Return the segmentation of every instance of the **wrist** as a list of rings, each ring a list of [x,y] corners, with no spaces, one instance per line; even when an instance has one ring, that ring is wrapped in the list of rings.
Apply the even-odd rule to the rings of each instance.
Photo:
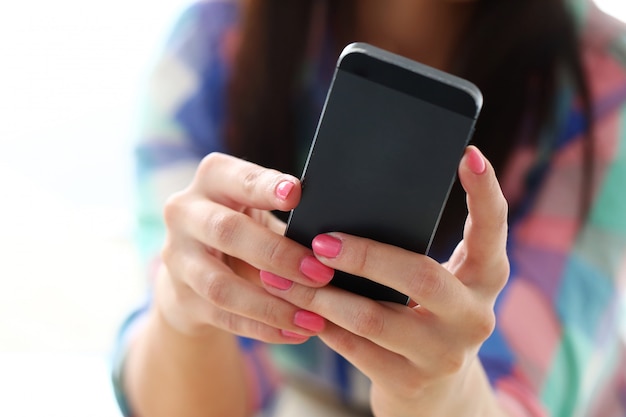
[[[439,417],[455,416],[462,417],[506,417],[510,416],[500,406],[479,360],[476,358],[467,364],[465,369],[459,373],[441,380],[425,387],[418,393],[410,399],[398,397],[388,393],[383,393],[375,389],[372,390],[372,403],[374,414],[380,417]]]
[[[490,383],[480,360],[476,357],[471,365],[464,383],[463,391],[465,395],[464,401],[459,403],[460,411],[463,407],[463,402],[467,404],[475,404],[474,413],[464,412],[467,414],[456,414],[458,415],[496,417],[508,417],[509,415],[501,406],[493,389]]]
[[[486,417],[509,417],[500,406],[495,393],[488,379],[481,362],[478,357],[474,357],[465,370],[465,372],[452,376],[449,383],[444,382],[441,386],[441,395],[438,402],[437,412],[429,415],[445,417],[443,416],[473,417],[477,416]]]
[[[247,382],[247,374],[236,336],[229,333],[217,330],[199,335],[185,333],[170,324],[154,304],[147,317],[145,324],[131,343],[125,365],[122,384],[125,388],[130,409],[138,415],[170,416],[174,415],[185,416],[224,415],[243,416],[245,411],[251,409],[249,391],[245,389]],[[231,387],[227,395],[216,385],[218,381],[226,387]],[[220,410],[230,410],[235,407],[238,412],[226,413]],[[235,405],[227,399],[232,397],[236,398]],[[234,386],[241,388],[240,392],[233,389]],[[215,380],[215,375],[221,376]]]
[[[148,313],[149,309],[148,305],[144,305],[129,316],[123,325],[118,336],[113,353],[112,360],[111,378],[112,386],[117,403],[123,416],[129,416],[133,415],[129,406],[124,385],[124,370],[126,365],[126,361],[130,347],[138,333],[142,331],[147,322]]]

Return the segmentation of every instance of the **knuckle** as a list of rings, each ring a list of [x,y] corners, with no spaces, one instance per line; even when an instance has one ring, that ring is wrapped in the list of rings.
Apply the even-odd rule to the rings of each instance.
[[[508,258],[504,250],[503,249],[504,254],[486,260],[477,256],[468,257],[467,267],[476,271],[482,271],[482,274],[487,278],[485,288],[491,294],[495,297],[505,286],[508,281],[510,274],[510,266]]]
[[[315,289],[309,287],[303,286],[298,287],[302,290],[298,292],[298,306],[305,309],[313,310],[317,302],[316,297],[318,293]]]
[[[285,251],[285,242],[281,237],[277,236],[268,241],[263,247],[263,257],[267,261],[269,265],[274,265],[283,264],[285,259],[284,255]]]
[[[240,334],[240,322],[239,317],[234,314],[229,312],[225,312],[224,310],[220,310],[218,314],[220,318],[221,324],[222,329],[234,334]]]
[[[357,351],[358,347],[358,343],[357,339],[354,335],[347,331],[341,331],[334,335],[333,339],[333,344],[336,351],[341,353],[343,356],[350,357]]]
[[[498,266],[493,269],[498,272],[498,277],[495,281],[498,291],[502,290],[506,284],[510,275],[510,264],[508,258],[505,254],[501,259]]]
[[[174,244],[172,240],[169,236],[166,236],[165,241],[161,250],[160,254],[159,259],[162,264],[162,267],[167,269],[168,275],[173,279],[177,278],[171,274],[174,270],[177,263],[177,259],[180,255]]]
[[[165,241],[160,251],[158,262],[154,267],[158,269],[159,273],[163,272],[173,284],[188,286],[189,278],[193,277],[197,269],[194,262],[188,262],[178,246],[170,236],[166,236]]]
[[[212,306],[208,307],[205,305],[204,313],[207,317],[209,323],[223,330],[227,331],[231,333],[236,333],[238,329],[238,324],[234,314],[232,314],[224,310],[216,309]]]
[[[501,226],[505,226],[508,222],[508,216],[509,210],[508,203],[506,199],[502,193],[497,182],[493,185],[497,188],[498,197],[495,210],[494,217],[497,225]]]
[[[281,314],[279,314],[277,306],[273,303],[269,302],[264,304],[261,311],[261,317],[257,318],[262,322],[271,325],[276,325],[279,321],[279,317],[281,317]]]
[[[170,265],[172,262],[176,252],[171,238],[167,235],[160,252],[160,258],[165,265]]]
[[[370,269],[370,264],[375,256],[375,250],[373,242],[365,240],[361,250],[354,252],[352,261],[355,274],[359,276],[366,277],[369,275]]]
[[[416,300],[423,299],[430,299],[435,298],[445,290],[445,280],[440,276],[439,265],[431,262],[425,262],[411,272],[411,276],[408,285],[409,294],[413,296]]]
[[[209,273],[207,277],[200,282],[198,291],[202,296],[212,304],[218,307],[222,307],[226,306],[229,296],[230,291],[229,290],[228,280],[222,275],[215,273]]]
[[[231,246],[237,234],[243,220],[242,216],[239,212],[228,211],[207,216],[205,229],[215,244],[220,247],[227,247]]]
[[[223,161],[226,156],[218,152],[212,152],[207,155],[203,158],[198,166],[197,170],[197,174],[199,177],[203,177],[207,175],[211,171],[219,164]]]
[[[367,309],[360,309],[356,311],[353,320],[355,333],[362,336],[375,337],[379,337],[383,332],[385,325],[384,314],[383,314],[375,308],[369,308],[369,305]]]
[[[254,166],[246,170],[246,171],[243,177],[241,185],[243,190],[245,194],[250,194],[254,193],[258,186],[262,172],[262,168]]]
[[[488,307],[483,300],[471,303],[463,309],[459,310],[459,317],[462,317],[462,321],[457,324],[466,341],[467,345],[480,345],[492,334],[496,326],[496,318],[495,313],[492,308]],[[477,303],[482,303],[477,308]]]
[[[184,214],[185,206],[182,201],[183,199],[182,192],[177,192],[172,194],[167,198],[163,207],[163,218],[166,226],[171,227],[178,223]]]
[[[476,342],[481,343],[485,341],[493,332],[496,326],[496,322],[495,313],[491,310],[490,310],[478,315],[475,325],[473,326],[474,332],[473,338]]]
[[[499,221],[506,218],[508,215],[508,204],[506,199],[502,191],[500,184],[494,175],[485,185],[485,195],[490,196],[489,200],[494,204],[495,215],[497,216],[497,220]]]
[[[247,334],[251,337],[262,342],[275,344],[283,342],[282,338],[279,336],[278,329],[267,325],[258,321],[252,321],[247,327]]]

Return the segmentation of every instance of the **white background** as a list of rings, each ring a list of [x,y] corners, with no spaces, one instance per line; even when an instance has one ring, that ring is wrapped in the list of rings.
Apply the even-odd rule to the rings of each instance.
[[[107,353],[122,317],[143,292],[139,271],[131,243],[133,190],[132,145],[138,99],[148,67],[173,19],[187,0],[110,0],[97,3],[82,0],[32,1],[6,1],[0,3],[0,416],[118,416],[108,384]],[[601,6],[626,20],[625,0],[597,0]]]
[[[148,69],[158,47],[185,0],[110,0],[98,2],[79,0],[0,1],[0,413],[1,417],[24,416],[68,417],[119,416],[108,381],[108,355],[118,325],[143,293],[142,281],[131,241],[133,190],[132,146],[139,95]]]

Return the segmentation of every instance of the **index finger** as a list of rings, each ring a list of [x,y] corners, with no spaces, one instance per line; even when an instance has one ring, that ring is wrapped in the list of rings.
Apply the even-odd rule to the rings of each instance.
[[[288,211],[295,207],[299,202],[301,190],[299,180],[293,176],[246,161],[221,153],[215,152],[206,156],[198,167],[194,184],[205,196],[213,201],[239,211],[247,207],[265,210],[275,210]]]
[[[466,251],[466,260],[472,263],[476,262],[489,265],[490,260],[499,260],[502,256],[506,257],[506,244],[508,228],[508,205],[500,187],[493,168],[489,162],[475,146],[469,146],[466,150],[459,168],[459,179],[467,194],[468,217],[465,226],[463,239]]]

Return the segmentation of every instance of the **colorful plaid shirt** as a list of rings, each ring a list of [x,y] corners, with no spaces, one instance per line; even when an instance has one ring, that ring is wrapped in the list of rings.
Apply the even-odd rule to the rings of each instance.
[[[554,111],[556,123],[544,130],[538,147],[520,147],[500,179],[507,198],[521,210],[511,221],[508,251],[512,268],[509,281],[496,305],[497,327],[480,351],[480,358],[498,397],[520,416],[626,417],[626,306],[624,297],[626,274],[626,38],[620,27],[584,0],[573,4],[584,39],[583,57],[592,93],[594,115],[594,172],[591,180],[593,199],[587,216],[581,216],[585,122],[580,103],[564,79]],[[154,261],[164,238],[165,230],[161,214],[166,197],[188,185],[201,158],[212,151],[226,151],[223,137],[225,92],[239,27],[238,5],[235,1],[215,0],[194,4],[180,18],[156,67],[146,96],[140,140],[137,147],[139,190],[139,246],[146,265]],[[310,381],[332,388],[345,403],[367,403],[367,380],[346,361],[315,338],[300,346],[269,346],[253,340],[240,339],[255,383],[259,412],[269,416],[280,372],[295,372]],[[317,57],[310,62],[309,98],[318,112],[309,116],[315,121],[323,103],[333,69],[333,57]],[[132,314],[121,331],[118,350],[123,357],[125,341],[150,304],[149,296],[146,305]]]

